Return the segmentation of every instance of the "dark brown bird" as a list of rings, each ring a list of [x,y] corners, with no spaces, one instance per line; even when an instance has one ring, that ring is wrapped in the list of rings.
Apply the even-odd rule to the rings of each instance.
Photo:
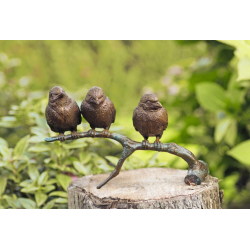
[[[157,97],[153,94],[144,94],[141,98],[141,99],[138,105],[135,109],[133,115],[133,124],[136,130],[140,132],[140,133],[144,138],[144,143],[148,142],[148,137],[154,136],[157,138],[156,139],[155,143],[159,144],[160,142],[160,138],[162,137],[163,131],[167,128],[168,124],[168,115],[166,109],[162,106]]]
[[[49,97],[49,102],[46,109],[46,114],[45,112],[47,122],[49,126],[53,132],[59,132],[59,138],[61,142],[65,139],[64,134],[65,131],[72,131],[72,138],[77,138],[77,127],[81,122],[81,115],[80,110],[77,104],[73,99],[69,97],[61,87],[55,86],[50,90]]]
[[[113,102],[106,96],[105,95],[102,89],[98,87],[92,87],[88,92],[86,96],[81,105],[81,111],[82,115],[90,125],[91,129],[91,133],[94,137],[95,133],[95,128],[104,128],[103,135],[108,136],[108,132],[111,125],[111,124],[115,122],[116,111]]]

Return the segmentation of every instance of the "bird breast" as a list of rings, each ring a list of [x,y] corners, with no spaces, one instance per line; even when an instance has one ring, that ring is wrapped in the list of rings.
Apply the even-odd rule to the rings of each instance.
[[[166,110],[163,108],[161,108],[155,111],[146,111],[142,108],[141,107],[137,107],[134,112],[133,121],[134,126],[136,130],[140,132],[143,136],[152,136],[161,135],[166,128],[168,124],[168,118]]]
[[[84,101],[83,102],[81,106],[81,111],[83,116],[90,124],[91,125],[97,128],[105,128],[111,125],[114,121],[113,117],[113,113],[114,107],[112,102],[107,98],[106,98],[103,104],[99,106],[96,107]]]

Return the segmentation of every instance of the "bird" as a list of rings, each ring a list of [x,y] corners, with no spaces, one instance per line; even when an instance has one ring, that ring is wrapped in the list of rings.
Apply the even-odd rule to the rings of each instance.
[[[142,142],[145,147],[148,142],[148,137],[153,137],[155,135],[156,139],[154,143],[158,146],[160,145],[160,138],[162,137],[163,131],[167,129],[168,123],[168,115],[166,110],[159,101],[157,96],[153,94],[144,94],[141,98],[139,103],[137,107],[135,109],[133,113],[133,125],[136,130],[140,132],[140,134],[145,138]]]
[[[111,124],[115,122],[116,112],[116,110],[112,101],[106,96],[101,88],[97,86],[93,87],[88,91],[86,96],[81,105],[81,113],[83,117],[89,123],[91,128],[90,132],[91,136],[95,137],[95,128],[102,128],[104,129],[102,133],[104,137],[108,137],[109,129],[111,125]]]
[[[66,139],[64,135],[65,131],[71,131],[71,134],[74,139],[78,138],[77,131],[77,125],[81,124],[81,115],[79,107],[75,101],[67,95],[63,89],[59,86],[55,86],[50,90],[49,95],[49,100],[48,104],[46,108],[45,116],[46,116],[47,123],[53,132],[59,132],[59,139],[61,142]]]

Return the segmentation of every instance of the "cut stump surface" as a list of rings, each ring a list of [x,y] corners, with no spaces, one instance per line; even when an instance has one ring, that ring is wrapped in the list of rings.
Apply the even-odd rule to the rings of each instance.
[[[100,189],[96,189],[97,185],[110,175],[109,174],[93,175],[82,177],[72,183],[68,188],[68,207],[71,209],[107,209],[111,208],[134,209],[138,208],[143,209],[184,209],[188,208],[193,209],[211,209],[220,208],[221,202],[218,182],[217,178],[209,176],[198,186],[189,186],[184,183],[184,179],[187,174],[187,170],[180,170],[164,168],[146,168],[127,171],[123,171],[115,178]]]

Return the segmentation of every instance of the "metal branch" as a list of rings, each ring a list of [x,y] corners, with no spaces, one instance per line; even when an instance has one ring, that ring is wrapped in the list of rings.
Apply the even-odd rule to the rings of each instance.
[[[197,159],[194,154],[185,148],[180,146],[175,143],[160,143],[138,142],[134,141],[127,137],[119,134],[112,133],[104,134],[106,133],[96,131],[93,135],[90,130],[86,132],[78,132],[77,136],[67,135],[63,136],[65,140],[72,140],[80,138],[94,137],[101,138],[109,138],[118,141],[123,147],[123,151],[121,156],[114,171],[110,175],[107,179],[97,186],[98,189],[105,185],[105,184],[118,175],[124,162],[134,151],[139,150],[151,150],[161,152],[167,152],[175,155],[181,158],[187,162],[189,166],[187,175],[184,180],[186,184],[191,185],[199,185],[205,178],[209,172],[208,167],[206,163]],[[58,136],[56,137],[45,138],[45,142],[53,142],[62,139]]]

